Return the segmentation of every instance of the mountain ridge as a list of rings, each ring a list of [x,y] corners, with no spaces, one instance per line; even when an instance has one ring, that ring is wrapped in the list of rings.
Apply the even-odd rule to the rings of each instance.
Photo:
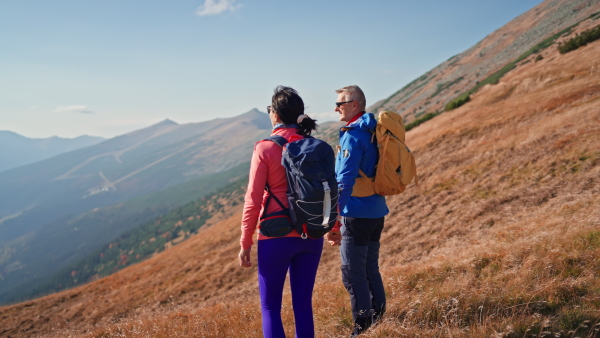
[[[0,130],[0,172],[5,171],[25,165],[33,163],[67,152],[94,145],[103,142],[105,139],[101,137],[83,135],[73,138],[64,138],[56,136],[45,138],[29,138],[14,132],[5,130]]]

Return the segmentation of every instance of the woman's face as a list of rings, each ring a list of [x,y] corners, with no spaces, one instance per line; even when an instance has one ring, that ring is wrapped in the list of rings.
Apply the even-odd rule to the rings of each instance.
[[[272,109],[272,106],[269,106],[267,109],[268,114],[272,124],[272,126],[274,126],[279,123],[281,123],[281,121],[278,116],[276,112]]]

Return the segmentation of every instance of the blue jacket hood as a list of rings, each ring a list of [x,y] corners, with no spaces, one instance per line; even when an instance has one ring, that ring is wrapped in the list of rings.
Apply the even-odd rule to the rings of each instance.
[[[363,115],[349,125],[342,128],[352,128],[364,131],[368,131],[375,132],[377,121],[375,117],[372,113],[364,113]]]

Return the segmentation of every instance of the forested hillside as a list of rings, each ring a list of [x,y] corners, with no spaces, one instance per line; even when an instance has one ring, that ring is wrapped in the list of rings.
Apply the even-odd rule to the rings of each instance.
[[[55,275],[56,276],[24,296],[47,294],[96,280],[114,273],[126,267],[143,261],[197,234],[199,229],[211,218],[220,217],[227,213],[223,204],[234,206],[243,202],[243,196],[247,183],[247,179],[241,178],[209,195],[179,207],[172,211],[121,234],[118,238],[105,245]]]

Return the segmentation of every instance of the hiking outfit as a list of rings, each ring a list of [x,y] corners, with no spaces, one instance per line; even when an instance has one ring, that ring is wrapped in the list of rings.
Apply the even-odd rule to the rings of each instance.
[[[389,211],[386,204],[385,197],[377,194],[364,197],[356,197],[351,194],[360,170],[370,177],[375,175],[378,153],[377,143],[374,138],[375,129],[377,122],[373,114],[363,112],[354,117],[348,124],[340,129],[340,142],[336,159],[336,176],[340,195],[339,202],[340,214],[342,218],[342,239],[340,248],[342,279],[345,287],[350,295],[352,314],[355,325],[355,333],[359,333],[365,330],[385,312],[386,300],[383,283],[379,270],[379,260],[380,238],[384,225],[384,217]]]
[[[276,238],[264,236],[259,231],[257,245],[258,277],[264,337],[285,337],[281,316],[282,293],[287,273],[289,270],[292,301],[295,321],[296,337],[314,337],[314,325],[312,307],[312,294],[323,245],[323,238],[315,239],[303,239],[296,230],[292,230],[288,235]],[[255,144],[250,167],[248,188],[246,193],[241,227],[242,233],[240,241],[242,249],[248,249],[252,246],[254,233],[260,216],[282,210],[280,203],[269,203],[265,211],[268,195],[273,194],[285,207],[289,207],[287,196],[287,181],[285,169],[281,164],[282,158],[282,148],[274,142],[263,140]],[[279,124],[274,127],[272,135],[280,135],[290,142],[304,138],[297,130],[297,125],[287,125]],[[269,191],[265,190],[268,185]]]

